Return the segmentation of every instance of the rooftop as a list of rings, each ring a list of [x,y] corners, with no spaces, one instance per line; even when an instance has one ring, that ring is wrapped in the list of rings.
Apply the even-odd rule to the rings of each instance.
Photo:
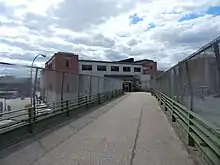
[[[152,60],[146,59],[135,61],[134,58],[129,58],[125,59],[117,61],[113,61],[97,60],[86,60],[82,59],[78,61],[85,62],[94,62],[105,63],[109,63],[124,64],[135,65],[139,65],[143,63],[141,62],[147,62],[145,61],[151,62],[155,62]],[[78,56],[77,54],[66,52],[58,52],[54,54],[45,64],[47,64],[56,56],[60,55],[71,56],[69,57],[74,56]]]
[[[141,65],[133,62],[116,61],[108,61],[94,60],[80,60],[78,61],[85,62],[94,62],[105,63],[109,63],[122,64],[135,65]]]

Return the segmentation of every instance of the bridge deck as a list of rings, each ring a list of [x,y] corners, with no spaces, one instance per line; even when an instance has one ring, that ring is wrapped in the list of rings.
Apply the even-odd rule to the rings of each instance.
[[[13,152],[4,157],[0,160],[0,165],[14,165],[18,164],[23,165],[29,164],[38,165],[106,165],[176,165],[192,165],[193,162],[172,128],[169,123],[164,114],[153,97],[146,93],[131,93],[115,100],[85,116],[62,127],[53,132],[39,138],[28,139],[33,142]]]

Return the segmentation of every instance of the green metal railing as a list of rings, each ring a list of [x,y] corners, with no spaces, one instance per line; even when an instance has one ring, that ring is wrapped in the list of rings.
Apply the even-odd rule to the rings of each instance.
[[[13,111],[10,112],[0,113],[1,116],[0,123],[5,123],[3,122],[7,120],[11,120],[15,121],[7,124],[0,125],[0,151],[25,139],[32,136],[61,123],[67,121],[72,118],[78,118],[78,116],[88,112],[91,108],[95,106],[111,100],[111,99],[116,98],[123,95],[123,91],[120,89],[114,90],[101,93],[97,93],[93,95],[86,95],[77,97],[70,100],[62,100],[58,102],[52,103],[47,103],[45,107],[36,106],[34,107],[27,107],[26,111],[24,109],[20,111],[16,109],[16,113],[19,112],[19,114],[13,114]],[[7,117],[8,113],[12,113],[11,117]],[[49,108],[51,110],[46,110]],[[22,118],[18,117],[22,116]]]
[[[181,104],[177,102],[163,93],[155,89],[152,89],[152,93],[158,100],[160,104],[164,107],[165,111],[171,112],[170,113],[172,122],[178,122],[180,126],[184,129],[187,134],[188,145],[190,146],[197,147],[202,153],[209,164],[216,165],[220,165],[220,134],[217,129],[216,129],[210,124],[205,121],[195,113],[187,108]]]
[[[121,90],[113,90],[115,91],[110,91],[103,93],[99,93],[92,95],[86,95],[77,97],[70,100],[64,100],[56,102],[45,103],[43,107],[39,106],[41,105],[37,105],[34,107],[28,107],[23,109],[15,110],[7,112],[0,113],[1,119],[0,117],[0,122],[4,123],[4,121],[12,121],[8,123],[3,125],[0,125],[0,134],[14,129],[20,126],[27,125],[32,125],[36,122],[50,117],[56,115],[63,114],[61,113],[66,113],[67,118],[68,117],[70,116],[70,111],[74,111],[76,109],[84,106],[88,106],[96,101],[98,105],[99,104],[106,101],[118,96],[122,94],[124,92]],[[33,129],[29,131],[33,132]]]

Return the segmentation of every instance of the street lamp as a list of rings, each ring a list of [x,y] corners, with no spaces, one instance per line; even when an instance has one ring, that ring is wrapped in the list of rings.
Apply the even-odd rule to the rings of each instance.
[[[31,105],[33,105],[33,101],[32,98],[36,96],[33,96],[33,87],[32,82],[33,84],[32,79],[32,72],[34,63],[36,59],[40,56],[46,58],[47,56],[43,54],[40,54],[36,55],[32,62],[30,74],[31,82]]]

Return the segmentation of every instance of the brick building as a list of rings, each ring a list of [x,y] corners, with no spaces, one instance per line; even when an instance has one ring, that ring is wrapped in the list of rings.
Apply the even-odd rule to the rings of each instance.
[[[74,54],[75,53],[58,52],[45,63],[46,70],[42,73],[42,81],[41,83],[44,90],[44,95],[50,95],[50,100],[58,100],[62,97],[74,97],[81,94],[82,95],[86,93],[91,93],[90,89],[85,88],[91,85],[92,90],[96,91],[97,87],[97,80],[93,81],[92,84],[88,84],[90,80],[88,75],[94,76],[103,77],[103,82],[99,81],[99,83],[107,84],[109,82],[104,82],[104,78],[108,77],[118,79],[123,82],[129,86],[129,91],[133,89],[138,85],[143,87],[144,82],[146,88],[146,82],[156,74],[157,70],[157,63],[152,60],[146,60],[136,61],[132,58],[119,61],[106,61],[84,60],[79,60],[78,55]],[[65,96],[61,95],[61,93],[65,93]],[[67,96],[69,92],[71,95]],[[57,71],[50,71],[53,70],[59,70]],[[81,89],[82,85],[84,87]],[[72,94],[76,94],[73,96]],[[64,75],[63,70],[65,73]]]

